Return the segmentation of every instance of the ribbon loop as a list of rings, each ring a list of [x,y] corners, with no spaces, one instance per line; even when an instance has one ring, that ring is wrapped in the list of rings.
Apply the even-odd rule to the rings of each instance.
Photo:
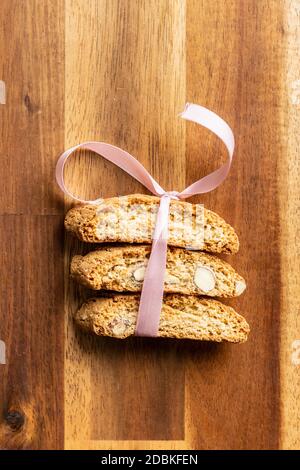
[[[234,136],[231,129],[225,121],[216,114],[201,106],[194,104],[187,104],[184,111],[180,116],[184,119],[195,122],[207,128],[220,138],[225,145],[228,153],[227,162],[218,169],[192,184],[181,192],[173,191],[165,191],[154,179],[141,163],[126,151],[107,143],[90,141],[75,146],[67,150],[59,157],[56,167],[56,179],[59,186],[64,193],[77,201],[85,203],[96,204],[103,200],[99,199],[91,201],[85,200],[73,195],[67,188],[64,181],[64,166],[70,155],[78,149],[86,149],[91,150],[122,169],[142,184],[153,194],[160,197],[160,202],[158,210],[150,255],[144,279],[135,334],[139,336],[157,336],[162,305],[167,255],[167,249],[169,214],[171,200],[185,199],[197,194],[202,194],[213,190],[221,184],[229,173],[234,149]]]
[[[149,191],[158,196],[162,196],[165,192],[161,187],[152,177],[140,162],[139,162],[131,155],[127,152],[113,145],[101,142],[88,141],[73,147],[67,150],[60,156],[56,166],[56,179],[59,186],[64,193],[70,197],[82,203],[96,204],[103,199],[89,200],[84,200],[72,194],[66,187],[64,181],[64,167],[68,158],[69,158],[72,153],[79,149],[85,149],[93,151],[100,156],[104,157],[104,158],[122,169],[138,181],[149,190]]]

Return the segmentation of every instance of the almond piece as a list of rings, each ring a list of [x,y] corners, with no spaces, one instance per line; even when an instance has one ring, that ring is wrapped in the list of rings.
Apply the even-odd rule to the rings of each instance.
[[[113,326],[112,331],[112,332],[114,336],[118,337],[123,335],[126,329],[126,326],[122,320],[121,319],[118,323]]]
[[[133,272],[133,276],[136,281],[141,282],[144,280],[144,279],[146,268],[145,266],[142,266],[138,268]]]
[[[237,295],[241,295],[244,291],[246,287],[246,285],[244,281],[238,280],[240,281],[236,281],[235,286],[235,294]]]
[[[201,266],[196,269],[194,277],[194,281],[197,287],[202,291],[206,293],[207,293],[214,289],[215,285],[215,276],[214,271],[210,268]]]
[[[171,284],[175,284],[179,282],[179,278],[173,275],[171,275],[168,273],[165,274],[165,279],[164,279],[166,283]]]

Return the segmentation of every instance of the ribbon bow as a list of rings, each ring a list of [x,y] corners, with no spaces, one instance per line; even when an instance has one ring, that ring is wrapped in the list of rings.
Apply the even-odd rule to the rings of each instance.
[[[161,198],[156,220],[151,252],[145,274],[141,296],[135,335],[140,336],[156,337],[158,330],[163,298],[164,280],[166,267],[169,211],[170,203],[172,199],[182,200],[197,194],[202,194],[212,191],[222,183],[227,176],[231,165],[234,148],[234,136],[232,130],[224,120],[210,110],[195,104],[187,104],[184,111],[180,116],[184,119],[192,121],[205,127],[218,136],[226,146],[228,153],[227,162],[215,171],[197,181],[181,192],[173,191],[166,191],[157,183],[143,166],[132,155],[117,147],[103,142],[86,142],[73,147],[65,151],[58,160],[56,168],[56,181],[65,194],[80,202],[94,204],[100,203],[102,199],[87,201],[80,199],[69,192],[64,183],[64,166],[69,156],[76,150],[80,148],[91,150],[118,166],[142,184],[155,195]]]

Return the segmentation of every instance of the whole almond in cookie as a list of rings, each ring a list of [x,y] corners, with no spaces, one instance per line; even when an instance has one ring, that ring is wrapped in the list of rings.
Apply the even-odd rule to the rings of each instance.
[[[207,295],[213,297],[234,297],[243,291],[246,285],[244,279],[227,263],[214,256],[203,252],[191,251],[180,248],[168,247],[164,289],[165,293],[173,293]],[[84,256],[75,256],[71,263],[71,276],[82,284],[94,290],[111,290],[121,292],[140,292],[142,288],[147,265],[151,250],[150,245],[125,246],[104,248],[91,252]]]
[[[201,267],[197,267],[195,272],[194,281],[196,285],[201,291],[205,293],[209,293],[211,291],[215,288],[216,280],[216,278],[214,272],[211,268],[200,266]]]

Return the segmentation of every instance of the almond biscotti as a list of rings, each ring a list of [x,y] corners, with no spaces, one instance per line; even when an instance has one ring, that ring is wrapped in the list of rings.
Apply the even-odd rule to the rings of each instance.
[[[172,294],[167,294],[164,299],[160,320],[158,333],[158,337],[181,338],[219,342],[225,341],[236,343],[245,342],[250,330],[249,325],[243,317],[236,313],[234,309],[215,300],[208,299],[195,296],[187,296]],[[122,339],[134,335],[139,305],[139,295],[117,295],[112,296],[90,299],[80,308],[75,316],[75,321],[84,329],[100,336],[108,336]]]
[[[67,214],[65,220],[65,228],[74,234],[82,241],[96,243],[116,242],[135,243],[151,243],[160,199],[154,196],[133,194],[133,195],[110,198],[97,205],[86,205],[73,207]],[[239,246],[238,238],[233,228],[215,213],[197,204],[192,204],[184,201],[172,200],[170,204],[169,229],[168,244],[172,246],[183,247],[217,253],[237,253]]]
[[[246,286],[245,280],[226,262],[214,256],[202,252],[190,251],[180,248],[168,247],[164,292],[169,293],[194,294],[221,297],[234,297],[240,295],[244,290]],[[120,292],[139,292],[142,288],[146,268],[151,250],[151,245],[129,245],[125,246],[104,248],[93,251],[84,256],[74,256],[71,263],[71,276],[86,287],[96,290],[112,290]]]

